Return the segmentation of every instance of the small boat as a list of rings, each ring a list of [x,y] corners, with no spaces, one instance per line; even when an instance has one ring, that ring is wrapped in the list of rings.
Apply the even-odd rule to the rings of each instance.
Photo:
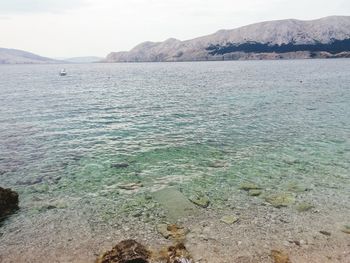
[[[60,73],[58,74],[61,76],[66,76],[67,74],[66,70],[65,69],[61,69]]]

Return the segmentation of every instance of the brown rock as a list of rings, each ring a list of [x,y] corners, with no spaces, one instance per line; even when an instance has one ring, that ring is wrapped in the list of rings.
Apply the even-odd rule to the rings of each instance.
[[[275,263],[291,263],[291,262],[288,255],[283,252],[276,250],[272,250],[271,253],[271,257],[273,258],[274,262]]]
[[[174,246],[171,246],[164,250],[160,251],[158,260],[162,262],[173,263],[193,263],[192,258],[183,243],[179,243]]]
[[[157,229],[160,234],[167,239],[172,238],[176,240],[184,240],[186,235],[189,231],[189,230],[181,226],[179,226],[175,224],[168,224],[170,225],[164,224],[159,224],[158,226],[157,224]]]
[[[97,263],[150,263],[151,252],[145,247],[141,244],[134,240],[124,240],[119,243],[109,251],[105,252],[102,256],[95,261]]]

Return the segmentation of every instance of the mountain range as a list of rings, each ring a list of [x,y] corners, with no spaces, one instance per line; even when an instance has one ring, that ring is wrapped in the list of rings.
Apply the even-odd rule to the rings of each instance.
[[[59,63],[63,63],[63,61],[53,59],[37,55],[26,51],[14,49],[0,48],[0,64],[48,64]]]
[[[54,58],[56,59],[41,56],[33,53],[21,50],[16,49],[0,48],[0,64],[49,64],[72,63],[93,63],[102,61],[104,58],[92,56],[83,57],[63,58]]]
[[[54,59],[41,56],[25,51],[14,49],[0,48],[0,64],[35,64],[111,62],[159,62],[182,61],[238,60],[261,59],[288,59],[311,58],[338,58],[345,57],[350,58],[350,16],[331,16],[320,19],[305,21],[293,19],[270,21],[253,24],[230,30],[220,30],[213,34],[183,41],[173,38],[168,39],[162,42],[143,42],[129,51],[117,52],[111,52],[106,58],[92,57],[80,57],[65,59]]]
[[[119,52],[113,52],[107,55],[105,62],[147,62],[170,61],[195,61],[218,60],[264,59],[318,58],[327,58],[350,57],[350,16],[331,16],[315,20],[305,21],[293,19],[270,21],[258,23],[230,30],[220,30],[213,34],[185,41],[181,41],[177,39],[171,38],[161,42],[145,42],[138,45],[129,51]]]

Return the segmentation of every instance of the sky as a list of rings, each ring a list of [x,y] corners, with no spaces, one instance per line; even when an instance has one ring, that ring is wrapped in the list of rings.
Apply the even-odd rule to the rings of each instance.
[[[350,15],[350,0],[334,0],[330,1],[320,0],[181,0],[0,0],[0,47],[21,49],[45,56],[56,58],[64,58],[82,56],[98,56],[105,57],[109,52],[129,50],[136,45],[144,41],[162,41],[172,37],[182,40],[189,39],[213,33],[221,29],[231,29],[253,23],[262,21],[292,18],[306,20],[310,20],[332,15]]]

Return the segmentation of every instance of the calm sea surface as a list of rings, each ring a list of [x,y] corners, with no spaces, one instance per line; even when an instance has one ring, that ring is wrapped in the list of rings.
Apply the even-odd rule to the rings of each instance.
[[[65,65],[68,75],[64,77],[57,76],[62,65],[0,65],[0,186],[13,188],[20,193],[21,209],[3,224],[20,223],[31,218],[32,224],[49,210],[62,209],[71,209],[84,212],[81,216],[92,224],[96,223],[117,224],[120,218],[148,205],[150,192],[169,186],[177,187],[186,195],[195,192],[204,192],[211,200],[212,206],[219,205],[223,195],[227,195],[242,182],[253,182],[268,188],[285,189],[296,183],[308,187],[324,187],[337,189],[338,194],[349,192],[350,161],[350,60],[311,60],[224,62]],[[135,183],[144,185],[135,191],[119,189],[119,184]],[[126,168],[114,167],[121,163],[129,164]],[[3,239],[9,234],[4,227]],[[161,214],[161,208],[150,209]]]

